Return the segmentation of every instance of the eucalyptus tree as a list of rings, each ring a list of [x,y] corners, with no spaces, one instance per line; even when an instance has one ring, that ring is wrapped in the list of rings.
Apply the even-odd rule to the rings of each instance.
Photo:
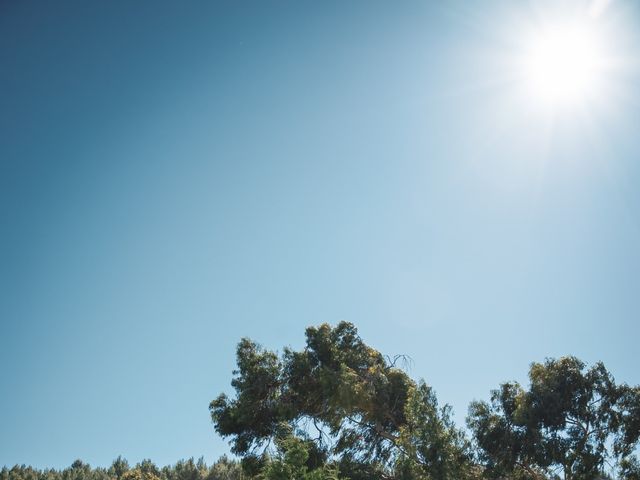
[[[600,478],[618,466],[620,475],[630,478],[634,470],[633,451],[638,440],[637,390],[624,385],[616,386],[613,377],[600,362],[587,369],[583,362],[574,357],[562,357],[531,365],[529,373],[530,385],[528,391],[516,382],[505,383],[491,393],[490,402],[475,402],[470,405],[468,423],[478,447],[480,458],[489,476],[530,479],[561,478],[565,480],[591,480]]]
[[[345,478],[356,479],[397,478],[438,480],[461,479],[471,471],[468,445],[463,435],[450,420],[449,407],[439,407],[434,392],[423,383],[416,383],[397,364],[401,357],[389,358],[364,343],[353,324],[343,322],[334,327],[325,324],[306,329],[306,346],[300,352],[286,347],[282,355],[264,349],[250,339],[241,339],[237,349],[237,369],[232,384],[236,394],[231,398],[223,393],[211,402],[210,407],[213,422],[218,433],[231,439],[232,451],[242,457],[245,466],[255,473],[264,472],[271,458],[281,456],[281,446],[289,442],[303,442],[307,453],[305,462],[310,472],[330,465],[338,467]]]

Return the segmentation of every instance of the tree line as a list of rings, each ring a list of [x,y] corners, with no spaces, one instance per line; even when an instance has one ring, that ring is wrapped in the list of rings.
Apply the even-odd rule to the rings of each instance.
[[[24,465],[16,465],[12,468],[4,467],[0,471],[0,480],[239,480],[243,479],[241,466],[238,461],[223,456],[209,467],[202,457],[196,461],[192,458],[178,461],[176,464],[162,467],[156,466],[152,461],[147,459],[131,467],[126,459],[119,457],[107,468],[94,468],[80,460],[74,461],[71,466],[61,470],[51,469],[37,469]]]
[[[249,339],[241,339],[237,349],[237,365],[232,382],[234,396],[220,395],[209,404],[212,419],[218,434],[230,439],[233,453],[240,457],[244,473],[250,478],[273,480],[475,480],[480,478],[522,480],[595,480],[615,477],[626,480],[640,480],[640,465],[637,454],[640,431],[640,387],[617,383],[601,362],[591,366],[571,356],[530,364],[528,387],[509,381],[491,391],[489,401],[475,401],[469,407],[466,431],[453,423],[450,406],[440,405],[433,389],[423,381],[414,381],[398,364],[402,357],[389,358],[363,342],[354,324],[343,322],[334,327],[326,324],[306,329],[306,346],[299,351],[286,347],[281,354],[265,349]]]
[[[307,328],[305,346],[300,350],[285,348],[279,355],[246,338],[239,342],[236,353],[237,366],[232,381],[233,395],[221,394],[208,406],[216,432],[229,440],[237,461],[224,456],[212,465],[191,459],[158,469],[149,459],[132,467],[120,457],[107,469],[93,468],[79,460],[64,470],[37,470],[24,465],[0,470],[0,480],[481,480],[640,480],[638,449],[640,437],[640,387],[617,382],[601,362],[589,366],[572,355],[530,364],[528,385],[507,381],[491,391],[488,400],[471,402],[465,429],[454,424],[450,405],[439,403],[433,388],[423,381],[410,378],[403,366],[404,356],[388,357],[365,343],[352,323],[342,322],[334,327],[327,324]]]

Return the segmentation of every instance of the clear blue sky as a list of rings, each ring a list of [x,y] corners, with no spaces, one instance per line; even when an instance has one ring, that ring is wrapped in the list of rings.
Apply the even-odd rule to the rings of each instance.
[[[135,462],[147,457],[162,465],[200,454],[210,461],[229,450],[210,425],[208,402],[222,391],[230,391],[235,344],[246,335],[269,347],[301,346],[306,325],[354,321],[365,340],[386,354],[409,354],[414,362],[410,373],[434,386],[441,401],[451,403],[461,424],[470,400],[483,398],[503,380],[525,380],[529,362],[571,353],[591,362],[601,359],[621,382],[640,383],[639,335],[640,287],[640,96],[638,64],[624,63],[599,101],[579,111],[562,109],[551,115],[532,108],[507,66],[518,44],[518,24],[540,14],[536,2],[306,2],[136,2],[64,2],[2,2],[0,14],[0,465],[68,466],[76,457],[103,467],[120,454]],[[640,59],[640,10],[629,0],[614,0],[600,20],[616,27],[616,52],[627,59]]]

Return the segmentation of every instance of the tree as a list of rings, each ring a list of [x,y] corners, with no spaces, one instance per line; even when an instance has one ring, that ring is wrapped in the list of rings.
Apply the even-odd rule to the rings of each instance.
[[[637,439],[634,420],[636,414],[631,411],[635,397],[628,393],[628,387],[618,387],[601,362],[586,370],[584,363],[574,357],[563,357],[559,359],[548,359],[543,363],[532,363],[529,373],[530,389],[525,391],[517,382],[505,383],[491,393],[491,403],[475,402],[471,404],[468,423],[479,449],[480,457],[488,475],[496,477],[507,476],[526,479],[541,479],[559,476],[566,480],[590,480],[600,478],[611,464],[619,464],[623,456],[630,454]],[[630,405],[625,407],[625,397]]]
[[[122,480],[161,480],[160,476],[155,473],[152,469],[141,468],[138,464],[135,468],[128,471],[123,475]]]
[[[77,459],[67,468],[62,471],[62,480],[84,480],[90,477],[91,471],[91,466],[83,462],[79,459]]]
[[[463,432],[456,428],[451,417],[451,408],[447,404],[440,408],[433,389],[421,381],[410,394],[405,413],[407,421],[401,430],[401,439],[400,443],[403,453],[400,459],[400,470],[404,472],[406,478],[416,478],[451,480],[474,478],[477,474],[470,453],[470,444]]]
[[[291,435],[277,439],[277,455],[273,458],[268,458],[261,473],[260,478],[264,480],[339,480],[338,473],[338,469],[336,466],[324,465],[311,470],[308,463],[310,452],[313,448],[311,443]]]
[[[200,459],[197,464],[194,462],[193,458],[186,460],[181,460],[171,467],[163,467],[163,473],[167,480],[203,480],[206,475],[206,466],[203,459]]]
[[[120,480],[123,476],[129,469],[129,465],[128,461],[120,456],[118,456],[112,463],[112,464],[108,470],[108,475],[117,480]]]
[[[222,394],[210,403],[210,410],[217,432],[225,437],[231,437],[232,451],[241,456],[246,467],[253,472],[265,473],[265,459],[277,452],[278,442],[290,435],[304,442],[308,455],[305,460],[309,473],[330,464],[339,467],[342,474],[348,472],[349,478],[393,478],[400,469],[414,476],[405,478],[432,478],[436,480],[449,480],[455,471],[460,474],[467,471],[461,464],[470,461],[463,437],[450,420],[448,407],[438,409],[434,393],[425,385],[414,382],[396,364],[401,357],[393,359],[386,357],[363,342],[353,324],[342,322],[334,328],[326,324],[306,329],[306,346],[301,352],[286,348],[281,356],[264,349],[247,338],[240,341],[237,351],[237,369],[232,384],[236,392],[234,399]]]
[[[242,471],[238,462],[231,460],[228,457],[223,455],[212,465],[206,478],[206,480],[242,480]]]
[[[614,444],[615,453],[622,458],[620,465],[620,477],[626,480],[640,480],[640,462],[633,454],[640,440],[640,386],[633,387],[623,384],[620,388],[620,413],[618,418],[619,426],[619,432]]]
[[[158,468],[152,460],[148,459],[143,459],[140,463],[136,465],[135,469],[143,473],[144,475],[149,476],[160,477],[161,475],[160,469]]]

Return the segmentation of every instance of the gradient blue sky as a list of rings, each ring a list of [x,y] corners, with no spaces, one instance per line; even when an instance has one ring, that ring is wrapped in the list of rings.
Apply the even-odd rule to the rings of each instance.
[[[615,52],[626,59],[600,102],[582,110],[542,114],[528,104],[507,66],[518,42],[518,25],[544,13],[546,6],[535,2],[263,2],[62,1],[58,2],[2,2],[0,12],[0,465],[68,466],[76,457],[103,467],[120,454],[135,462],[148,457],[162,465],[200,454],[210,461],[229,450],[210,425],[208,402],[223,390],[229,392],[237,340],[248,335],[270,348],[301,346],[306,325],[345,320],[355,322],[365,340],[385,353],[412,356],[411,374],[433,384],[441,401],[451,403],[461,424],[470,400],[484,398],[501,380],[525,380],[529,362],[571,353],[591,362],[601,359],[621,382],[640,383],[638,346],[640,298],[640,93],[638,72],[640,9],[630,1],[614,0],[600,20],[616,27]]]

